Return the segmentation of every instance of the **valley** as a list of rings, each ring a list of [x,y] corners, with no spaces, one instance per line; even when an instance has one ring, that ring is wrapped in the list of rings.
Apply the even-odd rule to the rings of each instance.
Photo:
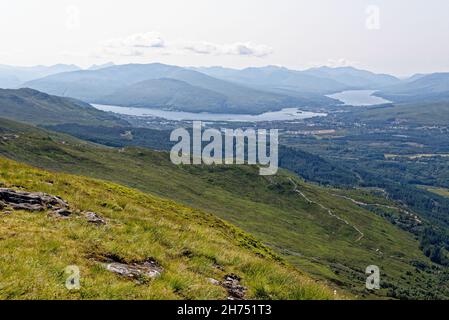
[[[425,287],[433,283],[439,295],[445,295],[446,287],[439,284],[441,280],[433,270],[440,270],[419,249],[419,243],[413,235],[384,219],[384,215],[390,216],[408,226],[413,225],[404,212],[393,207],[397,205],[375,193],[354,190],[350,191],[322,187],[302,181],[289,172],[284,171],[273,177],[258,177],[257,168],[242,166],[188,166],[178,167],[171,164],[167,153],[135,148],[113,149],[87,143],[67,136],[2,120],[2,127],[9,135],[14,134],[19,137],[0,144],[0,155],[43,168],[83,175],[116,182],[212,213],[252,234],[291,264],[347,292],[360,297],[372,296],[364,287],[364,268],[370,264],[380,265],[385,275],[386,288],[376,294],[385,297],[407,297],[424,298],[429,294]],[[372,211],[340,196],[341,193],[368,203],[384,203],[391,207],[377,208]],[[416,264],[425,269],[425,275],[415,276]],[[126,163],[126,166],[117,166],[116,163]]]
[[[290,0],[198,1],[17,0],[0,2],[0,122],[0,306],[10,307],[13,316],[32,309],[16,307],[32,300],[33,314],[63,314],[128,318],[133,316],[172,319],[285,319],[301,316],[303,312],[362,317],[366,312],[388,314],[386,307],[397,307],[404,317],[449,299],[449,79],[449,1]]]
[[[109,249],[94,253],[86,249],[77,260],[88,273],[92,284],[107,280],[111,291],[93,289],[89,286],[74,298],[110,297],[127,298],[154,298],[147,287],[136,287],[130,291],[126,281],[109,279],[89,257],[107,255],[107,262],[139,268],[153,258],[171,274],[150,282],[158,297],[189,299],[225,298],[226,291],[206,285],[208,278],[221,280],[233,273],[242,281],[248,298],[263,299],[353,298],[358,299],[447,299],[449,271],[449,199],[446,194],[449,169],[447,126],[448,102],[443,100],[428,102],[396,102],[381,98],[384,85],[397,86],[400,79],[350,68],[310,70],[300,72],[276,67],[242,70],[210,69],[189,69],[159,64],[110,66],[96,70],[81,70],[52,75],[26,83],[35,89],[0,89],[0,146],[2,187],[61,194],[82,211],[91,210],[119,224],[111,226],[114,236],[108,240],[105,234],[68,220],[62,222],[76,227],[76,236],[86,247],[98,236],[97,247]],[[279,164],[282,169],[274,176],[259,176],[257,165],[173,165],[168,153],[173,145],[169,138],[172,130],[181,127],[191,130],[192,120],[204,120],[205,128],[280,129]],[[217,256],[206,258],[204,253],[192,253],[187,234],[181,244],[172,237],[184,223],[180,216],[194,226],[221,237],[221,224],[234,247],[225,249],[247,255],[248,269],[236,267],[243,258],[227,257],[233,261],[224,271]],[[33,218],[21,229],[16,212],[2,217],[7,223],[27,235],[36,223],[51,229],[46,217]],[[365,268],[374,264],[381,269],[381,290],[367,290]],[[170,215],[172,231],[146,224],[148,212]],[[48,281],[49,287],[40,287],[40,298],[55,292],[61,297],[68,297],[53,287],[58,279],[39,269]],[[67,188],[75,184],[86,185],[77,192],[91,191],[86,199],[90,206],[83,206],[78,193],[70,195]],[[12,288],[20,285],[9,270],[9,287],[0,291],[6,297],[19,297]],[[138,255],[123,246],[127,236],[137,249],[137,239],[147,242]],[[154,204],[138,207],[139,218],[131,217],[139,197],[152,197]],[[115,200],[98,205],[90,195],[102,193]],[[55,249],[63,245],[75,252],[74,242],[64,235]],[[34,257],[46,265],[53,258],[50,250]],[[258,259],[270,261],[266,269],[256,274]],[[137,196],[127,204],[118,191]],[[44,237],[29,245],[46,247],[41,241],[56,240]],[[205,243],[200,245],[211,254],[220,251],[215,247],[207,248]],[[58,189],[44,186],[47,181],[57,181]],[[349,101],[335,92],[355,94]],[[119,225],[131,225],[130,229],[121,234]],[[284,270],[295,270],[291,279],[284,274]],[[71,182],[65,187],[58,187],[65,178]],[[347,73],[359,77],[357,81],[347,79]],[[177,268],[187,271],[181,275],[172,272]],[[306,90],[300,84],[305,81],[312,85]],[[25,288],[24,297],[35,297]],[[274,279],[273,272],[281,272],[282,277]],[[67,231],[62,223],[58,236]],[[281,287],[287,281],[292,281],[292,287]],[[11,175],[12,168],[24,176]],[[163,246],[174,249],[165,254]],[[9,257],[14,258],[14,251],[7,251]],[[84,86],[94,80],[95,86]],[[134,238],[131,230],[139,230]],[[92,105],[82,101],[101,103]]]

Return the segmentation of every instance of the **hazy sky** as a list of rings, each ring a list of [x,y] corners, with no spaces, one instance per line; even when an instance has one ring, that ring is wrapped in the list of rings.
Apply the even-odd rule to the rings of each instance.
[[[16,0],[12,1],[0,0],[0,64],[29,65],[40,64],[73,63],[84,66],[112,61],[116,63],[137,63],[160,62],[186,66],[217,65],[240,68],[249,66],[278,65],[299,69],[321,65],[350,65],[375,71],[404,75],[421,72],[449,71],[449,1],[445,0],[159,0]]]

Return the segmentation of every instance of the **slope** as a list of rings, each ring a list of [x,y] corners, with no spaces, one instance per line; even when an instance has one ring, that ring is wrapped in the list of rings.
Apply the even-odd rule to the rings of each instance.
[[[226,108],[226,96],[213,91],[201,88],[202,87],[193,86],[185,82],[168,78],[145,80],[118,90],[101,100],[106,103],[132,107],[138,107],[161,108],[179,110],[183,109],[195,112],[209,111],[210,112],[220,112]]]
[[[325,280],[331,281],[345,291],[350,291],[361,296],[388,296],[400,298],[448,297],[447,285],[441,285],[438,274],[443,272],[421,253],[418,242],[413,236],[384,219],[383,215],[396,215],[401,219],[407,219],[400,209],[384,209],[389,212],[372,211],[340,196],[349,194],[345,190],[330,189],[308,184],[285,170],[273,177],[260,177],[256,167],[242,166],[172,166],[167,153],[135,148],[115,149],[93,145],[64,135],[12,123],[8,121],[1,121],[2,135],[8,138],[0,143],[0,154],[10,158],[55,170],[81,174],[113,181],[164,197],[214,214],[240,227],[262,241],[295,266]],[[373,263],[381,268],[383,276],[383,289],[374,293],[365,290],[365,268]],[[351,191],[351,196],[367,203],[386,203],[384,199],[366,192]],[[392,208],[397,204],[387,202]]]
[[[107,113],[96,109],[86,103],[72,99],[53,96],[31,89],[20,89],[16,90],[10,89],[0,89],[0,113],[2,117],[18,121],[41,125],[48,124],[56,124],[69,123],[106,125],[116,124],[114,125],[126,124],[126,122]]]
[[[387,87],[375,94],[395,102],[432,102],[449,101],[449,73],[433,73],[433,74],[418,76],[420,77],[415,77],[413,81],[409,81],[396,85]]]
[[[2,187],[24,190],[44,192],[60,196],[69,203],[73,214],[67,217],[59,217],[42,212],[37,213],[17,210],[7,213],[0,211],[0,245],[2,249],[2,258],[0,262],[0,298],[5,299],[224,299],[231,293],[222,286],[212,283],[211,278],[221,280],[227,275],[236,274],[239,278],[246,298],[261,299],[314,299],[333,298],[330,290],[277,261],[268,249],[241,231],[211,215],[162,199],[111,183],[64,174],[45,172],[0,157],[0,177]],[[160,276],[155,279],[144,278],[128,279],[112,272],[105,265],[106,261],[122,265],[137,264],[141,261],[151,261],[159,266]],[[79,267],[81,289],[69,291],[64,286],[67,276],[64,271],[68,265]],[[76,212],[93,211],[107,221],[105,226],[92,225]]]
[[[349,115],[350,119],[354,119],[354,121],[363,121],[369,123],[400,123],[413,126],[446,126],[449,122],[449,102],[439,101],[441,102],[431,102],[419,102],[397,103],[392,106],[382,107],[369,107],[365,109],[356,111]]]

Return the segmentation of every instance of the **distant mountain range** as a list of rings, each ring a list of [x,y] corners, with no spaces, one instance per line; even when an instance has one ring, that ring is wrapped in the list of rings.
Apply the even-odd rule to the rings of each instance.
[[[449,101],[449,73],[435,73],[427,75],[414,75],[411,80],[399,83],[399,84],[385,88],[375,95],[377,95],[395,102],[428,102]]]
[[[368,89],[377,90],[377,95],[395,102],[449,101],[449,73],[418,74],[403,80],[387,74],[379,74],[350,67],[321,67],[298,71],[276,66],[254,67],[239,70],[221,67],[211,67],[187,68],[159,63],[116,65],[110,62],[102,65],[94,65],[85,70],[73,65],[64,65],[28,67],[0,66],[0,87],[7,88],[29,87],[53,95],[75,98],[90,103],[107,104],[132,107],[143,107],[196,112],[235,113],[249,113],[254,114],[291,107],[313,110],[333,105],[340,105],[340,101],[329,98],[325,95],[348,90]]]
[[[389,85],[400,83],[399,79],[389,75],[381,74],[377,74],[364,70],[360,70],[350,67],[331,68],[327,67],[314,68],[303,71],[292,70],[282,67],[270,66],[259,68],[248,68],[241,70],[231,69],[219,67],[205,68],[196,68],[196,70],[217,78],[275,91],[282,90],[326,94],[352,89],[375,89]]]
[[[174,66],[155,63],[153,64],[132,64],[108,67],[97,70],[84,70],[53,75],[26,83],[24,86],[55,95],[73,97],[88,102],[104,104],[113,104],[125,106],[173,109],[188,111],[199,111],[245,113],[258,113],[290,107],[301,107],[316,103],[312,98],[296,96],[262,90],[236,83],[219,79],[197,71]],[[335,100],[318,96],[319,102],[335,103]]]
[[[26,82],[36,79],[59,73],[80,70],[79,66],[73,65],[58,64],[51,66],[42,66],[20,67],[14,66],[0,65],[0,88],[16,88]]]
[[[291,70],[282,67],[270,66],[259,68],[248,68],[241,70],[231,69],[219,67],[205,68],[196,68],[195,70],[216,78],[249,86],[264,90],[277,91],[289,91],[325,94],[345,90],[348,86],[328,78],[322,78],[311,75],[305,74],[303,72]]]
[[[340,67],[338,68],[322,67],[305,70],[303,73],[317,77],[331,79],[354,89],[378,89],[383,87],[397,84],[401,82],[401,80],[393,76],[385,74],[378,74],[365,70],[361,70],[351,67]]]
[[[108,67],[110,67],[116,65],[112,62],[107,62],[109,63],[99,64],[95,64],[89,67],[88,70],[97,70],[102,69]]]

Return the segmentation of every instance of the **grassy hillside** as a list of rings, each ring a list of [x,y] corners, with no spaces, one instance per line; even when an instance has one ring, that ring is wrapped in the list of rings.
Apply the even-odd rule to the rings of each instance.
[[[403,124],[420,125],[434,126],[435,125],[447,125],[449,122],[449,102],[428,102],[426,103],[403,103],[385,107],[369,107],[363,110],[356,111],[348,116],[356,121],[360,120],[365,122],[372,123],[379,122],[384,123],[399,122]]]
[[[390,223],[383,217],[394,215],[400,220],[408,218],[399,210],[365,207],[341,196],[349,194],[343,190],[323,188],[303,182],[290,173],[283,171],[273,177],[260,177],[256,167],[238,166],[173,166],[166,153],[136,148],[116,149],[93,145],[70,137],[6,121],[1,121],[2,136],[10,137],[0,143],[0,154],[21,161],[26,162],[45,168],[90,176],[116,182],[177,201],[214,214],[240,227],[262,241],[295,266],[362,297],[372,294],[364,288],[366,276],[364,270],[368,265],[375,264],[382,269],[383,289],[374,293],[378,296],[392,296],[398,298],[425,298],[449,296],[446,285],[441,285],[437,274],[442,272],[420,252],[418,241],[409,233]],[[385,198],[354,190],[349,196],[370,203],[385,203]]]
[[[200,87],[193,86],[183,81],[166,78],[164,79],[156,79],[148,80],[134,84],[118,90],[103,99],[105,102],[112,103],[123,106],[136,107],[145,107],[168,108],[176,110],[188,109],[189,111],[200,112],[208,111],[211,112],[222,112],[226,105],[226,96],[210,90],[204,89]]]
[[[72,99],[53,96],[31,89],[20,89],[16,90],[8,89],[0,89],[0,115],[4,118],[35,124],[56,124],[69,123],[105,125],[112,124],[118,125],[127,123],[107,113],[96,109],[86,103]]]
[[[423,186],[422,188],[441,196],[445,197],[449,197],[449,189],[445,188],[433,187]]]
[[[317,299],[334,298],[329,290],[289,267],[281,264],[271,252],[248,235],[211,215],[162,199],[111,183],[65,174],[48,172],[0,158],[0,179],[2,187],[31,191],[38,191],[60,196],[70,204],[72,211],[84,210],[97,212],[108,221],[106,226],[91,225],[76,214],[64,219],[49,216],[44,212],[13,211],[7,214],[0,211],[0,244],[2,251],[0,262],[0,299],[213,299],[225,299],[227,294],[225,289],[209,282],[208,278],[222,280],[226,274],[237,274],[247,289],[246,298],[267,299]],[[102,263],[104,257],[111,257],[124,263],[140,261],[150,258],[158,263],[163,270],[160,277],[140,284],[121,277],[105,269]],[[66,277],[64,271],[67,265],[77,265],[81,271],[81,290],[68,291],[64,285]]]
[[[138,128],[127,126],[113,127],[95,126],[72,124],[65,124],[45,127],[50,130],[65,133],[78,138],[84,140],[113,147],[124,147],[133,146],[149,148],[155,150],[162,150],[169,151],[176,142],[170,142],[170,130],[159,130],[144,128]],[[349,170],[343,168],[312,153],[305,152],[301,149],[279,145],[279,165],[280,167],[294,172],[305,179],[315,181],[327,185],[356,185],[359,181],[358,176]]]

